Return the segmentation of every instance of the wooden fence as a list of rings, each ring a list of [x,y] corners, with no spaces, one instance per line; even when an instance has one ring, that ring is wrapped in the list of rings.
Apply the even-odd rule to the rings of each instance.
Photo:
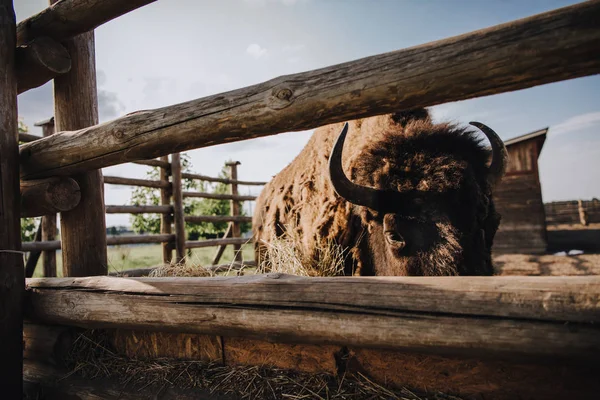
[[[323,281],[274,275],[240,278],[172,279],[81,277],[106,274],[106,242],[101,167],[171,155],[172,182],[181,182],[180,151],[298,130],[420,106],[427,106],[500,93],[600,73],[600,1],[593,0],[467,34],[307,72],[283,76],[264,83],[155,110],[141,111],[98,125],[96,97],[93,28],[152,1],[100,1],[64,0],[16,25],[11,0],[0,0],[0,114],[4,122],[0,126],[0,208],[0,300],[3,322],[0,326],[0,382],[5,398],[22,398],[24,318],[48,332],[72,327],[170,332],[178,338],[185,334],[208,335],[211,349],[221,349],[225,362],[235,359],[219,337],[231,344],[236,338],[317,345],[316,353],[334,356],[328,346],[339,346],[341,358],[369,356],[360,364],[381,382],[390,381],[419,388],[448,388],[462,361],[452,362],[444,356],[481,357],[466,375],[476,383],[469,394],[484,394],[486,398],[550,397],[587,398],[598,394],[596,358],[600,348],[600,285],[595,277],[487,278],[342,278],[338,281]],[[27,198],[27,191],[19,193],[19,179],[35,187],[61,176],[74,178],[82,197],[77,206],[60,214],[66,279],[29,279],[26,298],[19,229],[20,197]],[[55,116],[58,133],[17,147],[17,94],[53,78],[54,82]],[[26,334],[26,381],[63,395],[101,390],[109,386],[89,389],[93,382],[64,381],[42,367],[50,354],[55,357],[66,336]],[[185,218],[179,206],[184,195],[179,184],[172,186],[176,257],[182,258],[186,244],[181,233]],[[486,368],[484,357],[543,359],[535,368],[522,369],[516,364],[488,369],[492,377],[475,372]],[[373,348],[406,351],[425,354],[401,364],[373,359]],[[169,348],[170,339],[152,337],[161,351]],[[286,354],[306,354],[283,346],[275,363]],[[418,373],[389,375],[401,365]],[[383,375],[367,365],[388,365]],[[56,60],[58,54],[68,54],[70,61]],[[431,365],[431,356],[442,357],[437,365]],[[509,377],[502,371],[519,371]]]
[[[544,203],[547,225],[574,224],[580,224],[586,226],[592,223],[600,223],[600,200],[596,199],[590,200],[578,200]]]
[[[164,156],[159,159],[139,160],[132,163],[159,168],[159,180],[138,179],[113,176],[102,176],[105,184],[147,187],[160,190],[161,205],[105,205],[105,214],[145,214],[154,213],[161,214],[161,234],[107,236],[107,246],[117,245],[161,243],[163,248],[163,263],[186,263],[186,249],[210,247],[218,247],[211,265],[218,265],[227,245],[232,245],[234,249],[234,263],[243,264],[241,246],[248,243],[251,239],[242,238],[240,224],[244,222],[251,222],[251,217],[241,215],[240,202],[256,200],[255,196],[239,195],[239,185],[262,186],[266,182],[241,181],[237,179],[239,162],[227,163],[230,178],[221,178],[189,173],[172,174],[171,170],[180,170],[180,155],[171,155],[171,162],[168,156]],[[43,253],[44,277],[56,277],[56,251],[61,249],[61,241],[55,240],[56,232],[56,215],[49,215],[48,212],[67,211],[77,206],[80,198],[79,187],[76,182],[69,178],[44,180],[44,185],[35,185],[36,193],[32,193],[31,185],[25,180],[21,185],[21,192],[29,194],[22,197],[21,216],[43,216],[38,230],[42,234],[35,241],[22,243],[22,250],[30,252],[25,269],[27,277],[31,277],[41,253]],[[224,200],[231,200],[230,216],[193,215],[184,216],[183,198],[202,198]],[[221,222],[229,222],[228,227],[221,239],[186,241],[185,222],[190,223]],[[230,186],[230,194],[220,194],[189,191],[182,191],[182,183],[183,179],[223,183]],[[43,127],[44,137],[54,133],[54,118],[35,124]],[[20,133],[19,140],[26,143],[41,139],[35,135]],[[50,202],[39,202],[41,191],[45,194],[60,191],[62,196],[50,196]],[[48,221],[53,221],[53,227],[51,231],[47,228]],[[176,250],[176,257],[173,261],[173,250]],[[252,261],[246,264],[252,265]]]

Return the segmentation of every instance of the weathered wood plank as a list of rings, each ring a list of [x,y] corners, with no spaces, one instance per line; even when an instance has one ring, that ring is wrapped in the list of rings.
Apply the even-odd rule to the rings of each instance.
[[[63,74],[69,71],[71,67],[71,59],[69,54],[65,48],[58,42],[48,37],[40,37],[27,44],[18,47],[16,52],[17,74],[18,85],[17,88],[19,94],[31,89],[41,86],[58,75]]]
[[[226,178],[212,177],[198,174],[184,173],[181,176],[185,179],[201,180],[211,182],[218,182],[227,184],[231,184],[235,183],[239,185],[248,185],[261,186],[266,184],[266,182],[242,181],[238,180],[234,180]]]
[[[183,193],[183,198],[204,198],[224,200],[247,201],[252,201],[256,200],[256,196],[233,194],[203,193],[205,192],[191,192],[187,191]]]
[[[230,204],[230,215],[234,218],[240,217],[240,203],[236,200],[239,198],[238,187],[237,183],[231,183],[230,188],[231,197]],[[237,181],[237,166],[241,164],[238,160],[234,162],[230,162],[226,164],[230,170],[230,177],[234,182]],[[241,238],[241,229],[240,222],[235,220],[231,220],[232,232],[232,238]],[[241,250],[241,245],[237,243],[233,245],[234,262],[242,262],[243,258]]]
[[[56,240],[57,230],[57,214],[49,214],[42,216],[41,220],[42,236],[41,241],[52,241]],[[43,265],[44,277],[57,277],[56,250],[51,250],[49,251],[44,251],[42,259]],[[44,137],[49,136],[55,133],[54,118],[52,117],[46,120],[37,123],[34,125],[42,127],[43,135]],[[79,191],[79,198],[81,194]]]
[[[43,137],[35,135],[24,133],[19,133],[19,135],[18,137],[20,142],[26,143],[38,140],[42,138]]]
[[[218,249],[216,251],[212,261],[212,265],[217,265],[221,258],[225,250],[226,245],[219,245]],[[230,237],[231,237],[232,229],[232,223],[229,223],[225,232],[223,235],[222,239],[226,239]]]
[[[172,234],[173,214],[174,210],[170,213],[161,214],[161,225],[160,230],[161,234]],[[167,163],[166,167],[160,169],[159,174],[161,181],[169,181],[169,177],[171,174],[171,166],[168,156],[163,156],[160,160],[161,163]],[[170,200],[172,193],[172,187],[171,185],[167,188],[161,188],[160,193],[161,206],[168,206],[173,210]],[[163,263],[168,264],[172,261],[172,253],[174,246],[173,242],[162,243]]]
[[[104,176],[104,183],[107,184],[125,185],[132,186],[139,186],[155,188],[166,188],[170,187],[170,183],[168,181],[154,180],[140,179],[130,178],[111,176]]]
[[[24,288],[24,274],[23,257],[21,253],[19,175],[18,157],[17,80],[15,67],[16,25],[13,0],[0,0],[0,361],[0,388],[2,388],[2,396],[12,399],[22,399],[22,354],[23,350],[22,337],[22,311]]]
[[[62,0],[37,14],[18,23],[17,30],[17,45],[22,45],[29,42],[38,37],[47,36],[59,40],[64,40],[89,31],[111,20],[138,8],[151,3],[157,0],[129,0],[125,2],[118,0]]]
[[[162,214],[168,214],[173,212],[173,207],[170,205],[144,205],[140,206],[106,205],[106,214],[115,214],[119,213],[132,214],[157,213]]]
[[[153,160],[143,160],[133,161],[134,164],[144,165],[156,167],[163,168],[167,169],[170,168],[170,164],[168,161],[151,159]]]
[[[304,278],[275,274],[232,278],[139,278],[29,279],[31,320],[90,328],[115,328],[238,336],[287,342],[347,345],[454,354],[478,354],[494,356],[536,356],[576,358],[596,358],[600,345],[600,277],[536,278],[511,277],[491,278],[454,277],[450,278]]]
[[[33,250],[35,251],[30,251],[25,266],[25,277],[28,278],[32,277],[35,272],[39,259],[41,252],[37,250]],[[34,238],[34,242],[40,242],[42,239],[42,226],[41,223],[37,230]]]
[[[27,179],[66,174],[213,145],[272,135],[283,132],[307,130],[323,125],[420,106],[427,106],[527,88],[547,83],[600,73],[600,29],[597,22],[600,17],[600,0],[593,0],[474,32],[398,51],[391,52],[308,72],[283,76],[260,84],[159,109],[131,114],[101,125],[73,132],[66,132],[21,146],[22,178]]]
[[[181,168],[180,153],[173,153],[171,156],[171,162],[172,184],[171,186],[173,202],[173,207],[174,211],[173,215],[175,230],[175,239],[176,263],[185,263],[185,243],[186,239],[184,207],[183,206]]]
[[[59,212],[63,212],[71,210],[79,204],[81,199],[81,193],[79,185],[74,179],[66,177],[54,177],[39,180],[23,181],[20,183],[21,205],[21,217],[36,217],[44,215],[53,215]]]
[[[141,244],[157,243],[172,242],[174,239],[174,235],[168,234],[156,234],[154,235],[126,235],[114,236],[106,238],[107,245]],[[61,241],[55,240],[56,241],[38,242],[25,242],[21,245],[24,251],[31,251],[38,250],[40,251],[61,250]]]

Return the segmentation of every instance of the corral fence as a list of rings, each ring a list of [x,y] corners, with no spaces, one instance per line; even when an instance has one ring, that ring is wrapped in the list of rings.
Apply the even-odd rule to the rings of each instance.
[[[574,224],[580,224],[586,226],[592,223],[600,223],[600,200],[595,198],[591,200],[581,200],[562,201],[547,203],[544,204],[547,225]]]
[[[163,252],[162,259],[164,264],[186,263],[186,249],[217,247],[215,254],[209,267],[217,267],[227,245],[233,246],[235,266],[255,266],[255,260],[243,260],[241,246],[250,243],[251,239],[243,238],[240,225],[245,222],[251,222],[252,217],[242,215],[240,202],[256,200],[255,196],[239,194],[239,186],[262,186],[266,182],[242,181],[237,179],[239,162],[230,162],[226,164],[229,170],[229,178],[212,177],[198,174],[181,172],[180,154],[174,154],[156,159],[133,161],[136,164],[159,168],[159,180],[152,180],[103,175],[104,184],[132,186],[160,189],[160,205],[105,205],[105,214],[147,214],[156,213],[161,215],[161,234],[107,236],[107,245],[162,244]],[[43,215],[37,232],[35,241],[22,243],[22,249],[30,253],[25,267],[26,277],[32,277],[41,252],[43,254],[43,269],[45,277],[56,277],[56,251],[61,249],[61,242],[56,239],[56,215]],[[204,198],[230,201],[230,215],[184,215],[183,198]],[[52,196],[62,182],[45,186],[47,196],[43,197],[50,204],[64,212],[78,206],[79,188],[76,182],[70,182],[69,192],[63,190],[60,196]],[[228,226],[222,238],[195,240],[186,240],[185,223],[204,223],[207,222],[227,222]],[[230,194],[221,194],[190,191],[183,191],[182,180],[195,180],[213,183],[217,182],[229,185]],[[22,215],[29,216],[41,207],[34,203],[42,198],[37,197],[30,200],[21,210]],[[36,124],[42,127],[44,137],[54,133],[54,117]],[[41,139],[41,137],[20,132],[18,141],[28,143]],[[134,271],[125,271],[130,276],[137,273]],[[26,182],[22,187],[22,192],[27,191]],[[174,249],[177,255],[173,260]]]
[[[74,328],[115,330],[128,336],[127,344],[152,343],[150,358],[167,354],[188,356],[193,343],[203,350],[214,349],[207,358],[225,363],[238,361],[253,364],[276,363],[290,354],[297,368],[319,373],[340,360],[354,360],[375,381],[490,398],[594,398],[599,391],[597,359],[600,352],[600,279],[596,277],[382,277],[300,278],[277,274],[224,278],[106,278],[107,257],[101,167],[173,155],[172,172],[175,183],[181,173],[177,153],[192,149],[294,131],[421,106],[427,106],[512,91],[600,73],[600,1],[593,0],[451,38],[297,74],[286,75],[267,82],[154,110],[140,111],[98,126],[93,29],[152,0],[104,1],[64,0],[16,25],[11,0],[0,0],[0,149],[2,196],[0,218],[0,381],[4,398],[22,399],[23,377],[38,395],[49,390],[60,398],[93,392],[96,396],[140,395],[114,383],[101,385],[59,372],[62,344]],[[74,209],[61,213],[61,237],[66,278],[41,278],[24,281],[19,226],[21,197],[27,198],[34,189],[55,181],[78,184],[82,198]],[[55,117],[58,133],[21,146],[17,152],[17,94],[54,78]],[[182,228],[184,217],[174,209],[175,230]],[[19,180],[31,187],[19,195]],[[258,342],[272,351],[265,359]],[[174,199],[184,195],[174,186]],[[185,246],[179,238],[179,256]]]

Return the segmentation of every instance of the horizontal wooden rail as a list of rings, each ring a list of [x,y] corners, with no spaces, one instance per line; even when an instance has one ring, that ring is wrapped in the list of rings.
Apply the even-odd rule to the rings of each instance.
[[[164,161],[151,159],[153,160],[141,160],[133,161],[134,164],[144,165],[162,168],[170,168],[170,163]]]
[[[242,216],[185,216],[185,222],[193,223],[216,222],[252,222],[252,217]]]
[[[225,178],[212,177],[196,174],[186,173],[182,173],[182,178],[186,179],[197,180],[201,180],[211,182],[218,182],[228,184],[248,185],[261,186],[266,184],[266,182],[262,182],[244,181],[236,180]]]
[[[19,142],[23,142],[26,143],[38,140],[42,138],[41,136],[25,133],[19,133]]]
[[[104,183],[107,184],[125,185],[134,186],[139,186],[155,188],[166,188],[170,187],[170,183],[167,181],[152,180],[140,179],[129,178],[110,176],[104,176]]]
[[[183,192],[182,194],[184,198],[201,198],[216,199],[225,200],[248,201],[252,201],[256,200],[256,196],[244,195],[220,194],[214,193],[192,192]]]
[[[283,132],[307,130],[323,125],[421,106],[428,106],[527,88],[543,84],[600,73],[600,25],[600,0],[593,0],[474,32],[406,49],[373,56],[312,71],[284,76],[260,84],[158,109],[134,113],[112,121],[73,132],[62,132],[21,146],[21,174],[24,179],[70,174],[192,149],[277,134]]]
[[[173,212],[173,207],[170,205],[145,205],[141,206],[127,205],[124,206],[120,205],[106,205],[105,208],[107,214],[140,214],[149,213],[168,214]]]
[[[185,248],[200,248],[217,246],[224,245],[242,245],[248,243],[252,243],[252,239],[242,238],[224,238],[226,239],[220,238],[222,239],[212,239],[197,241],[185,241]]]
[[[50,215],[71,210],[77,206],[81,199],[81,193],[79,185],[74,179],[66,177],[55,177],[38,180],[26,181],[20,182],[21,206],[21,217],[36,217],[46,215]]]
[[[245,261],[241,263],[237,262],[233,262],[228,264],[224,264],[205,266],[203,268],[215,273],[225,272],[230,271],[238,271],[244,268],[249,268],[256,267],[256,261]],[[134,277],[143,277],[147,276],[154,271],[157,267],[152,267],[148,268],[144,268],[132,269],[109,273],[109,276]]]
[[[107,245],[143,244],[162,243],[173,241],[175,236],[171,234],[155,234],[153,235],[124,235],[107,237]],[[22,251],[33,251],[56,250],[61,250],[61,241],[48,241],[46,242],[22,242]]]
[[[506,356],[510,355],[596,359],[600,346],[600,277],[355,277],[305,278],[281,274],[268,274],[229,278],[118,278],[104,277],[49,279],[27,279],[27,285],[30,292],[27,318],[35,322],[70,325],[85,328],[114,328],[237,336],[286,342],[297,342],[422,351],[444,354]]]
[[[157,0],[130,0],[126,1],[118,0],[61,0],[45,9],[37,14],[18,23],[17,28],[17,45],[23,45],[38,37],[47,36],[60,41],[94,29],[107,22],[142,6],[152,3]]]

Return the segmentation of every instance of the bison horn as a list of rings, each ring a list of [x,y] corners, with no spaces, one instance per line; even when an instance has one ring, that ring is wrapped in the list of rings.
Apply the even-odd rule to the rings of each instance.
[[[329,174],[332,185],[336,193],[341,197],[353,204],[367,207],[376,210],[381,209],[386,196],[385,191],[375,189],[358,185],[352,182],[344,173],[342,163],[342,152],[345,139],[348,129],[348,123],[345,124],[334,145],[329,160]]]
[[[470,122],[470,124],[480,129],[486,136],[490,142],[492,150],[492,160],[488,169],[488,181],[492,187],[499,183],[506,171],[508,160],[508,154],[503,141],[492,129],[481,123],[477,122]]]

